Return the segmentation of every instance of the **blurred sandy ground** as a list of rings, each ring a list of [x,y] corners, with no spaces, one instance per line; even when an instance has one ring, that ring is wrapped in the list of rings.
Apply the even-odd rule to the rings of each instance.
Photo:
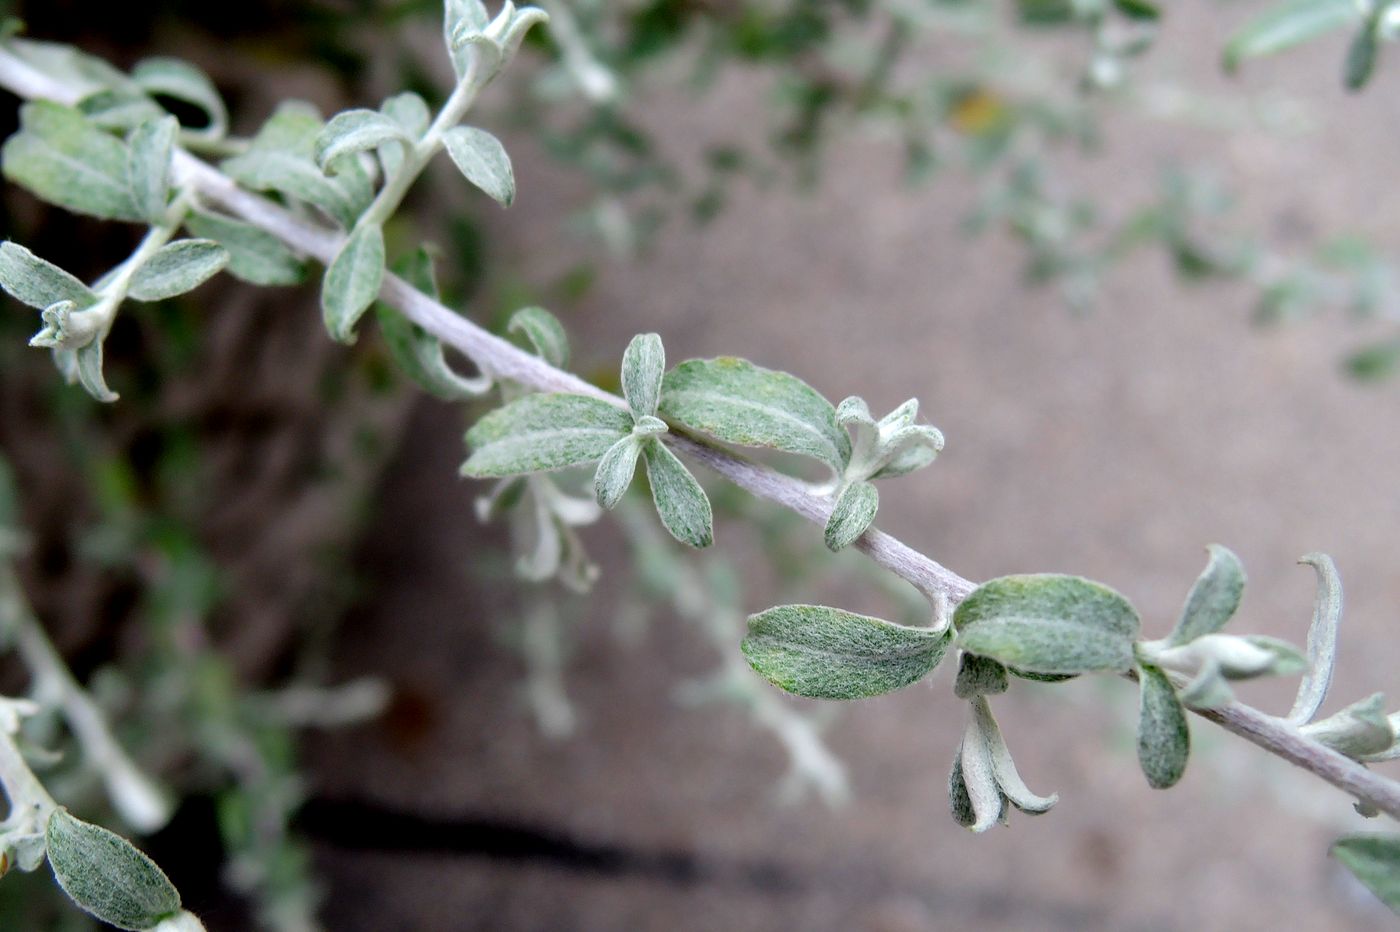
[[[1132,755],[1133,695],[1126,684],[1084,682],[1054,689],[1019,684],[995,706],[1027,783],[1062,795],[1054,812],[976,838],[948,819],[944,781],[964,716],[944,669],[929,684],[845,708],[830,741],[850,765],[855,800],[844,809],[773,803],[783,755],[735,710],[688,712],[670,701],[671,681],[707,668],[711,649],[681,623],[658,622],[640,648],[620,648],[596,617],[568,678],[583,719],[576,737],[557,743],[541,738],[517,702],[518,663],[491,634],[504,605],[474,585],[463,566],[500,536],[477,528],[470,507],[475,489],[458,481],[461,415],[425,401],[382,493],[383,512],[362,561],[378,592],[343,632],[343,673],[383,672],[432,701],[406,739],[403,722],[315,741],[318,791],[444,818],[489,816],[643,853],[683,852],[706,871],[595,873],[541,862],[318,849],[333,881],[326,919],[334,929],[867,929],[1375,929],[1392,920],[1324,856],[1330,839],[1362,824],[1345,798],[1202,723],[1194,723],[1195,756],[1183,783],[1165,795],[1148,790]],[[1241,287],[1178,285],[1158,254],[1137,257],[1110,279],[1097,313],[1076,318],[1050,292],[1022,286],[1020,248],[995,236],[970,242],[957,231],[974,195],[953,176],[918,192],[901,187],[895,147],[854,139],[837,146],[816,194],[751,193],[702,230],[672,224],[642,263],[606,266],[593,296],[567,316],[580,371],[611,368],[632,332],[659,330],[673,359],[733,352],[801,375],[833,399],[860,392],[881,412],[913,394],[949,442],[931,470],[882,487],[880,525],[973,579],[1025,571],[1072,571],[1108,582],[1136,601],[1151,635],[1166,632],[1212,541],[1235,548],[1252,579],[1236,629],[1302,640],[1310,614],[1314,578],[1295,558],[1315,549],[1334,555],[1348,587],[1336,706],[1395,684],[1400,583],[1400,436],[1395,429],[1400,382],[1363,389],[1338,375],[1338,356],[1370,332],[1334,318],[1264,332],[1249,325],[1250,293]],[[1340,41],[1252,67],[1235,83],[1215,75],[1215,55],[1245,8],[1172,10],[1165,36],[1142,74],[1145,81],[1189,75],[1206,91],[1295,92],[1322,127],[1303,139],[1248,132],[1230,138],[1121,120],[1109,125],[1105,154],[1070,170],[1115,205],[1149,197],[1167,158],[1221,165],[1245,202],[1242,218],[1286,249],[1324,231],[1367,232],[1395,256],[1400,245],[1400,189],[1396,185],[1399,61],[1385,60],[1372,89],[1356,98],[1339,89]],[[521,197],[496,226],[505,260],[544,278],[568,261],[554,254],[558,223],[580,201],[577,183],[519,143],[513,146]],[[739,78],[705,101],[654,100],[647,122],[686,141],[759,116],[752,85]],[[587,534],[619,580],[618,531],[605,525]],[[1286,689],[1247,692],[1267,709],[1286,709]],[[606,576],[594,602],[601,617],[616,603]],[[744,541],[742,528],[725,526],[718,546]],[[857,590],[843,604],[859,610],[871,597]],[[751,611],[767,607],[766,593],[749,592]]]

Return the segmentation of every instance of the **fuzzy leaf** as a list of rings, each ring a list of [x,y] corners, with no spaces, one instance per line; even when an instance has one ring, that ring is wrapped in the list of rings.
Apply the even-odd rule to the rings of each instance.
[[[595,498],[600,506],[610,510],[615,507],[631,484],[642,447],[641,439],[630,434],[618,441],[610,447],[599,462],[594,477]]]
[[[1231,39],[1224,52],[1224,67],[1232,72],[1246,59],[1280,52],[1357,22],[1361,17],[1356,0],[1285,0],[1250,22]]]
[[[1139,616],[1123,596],[1103,585],[1074,576],[1042,574],[1001,577],[981,586],[959,605],[953,617],[960,648],[1027,672],[1055,674],[1125,671],[1133,665],[1133,643],[1139,631]]]
[[[381,106],[381,112],[394,121],[415,141],[421,139],[431,124],[432,115],[427,104],[420,95],[412,92],[405,92],[387,98]],[[405,155],[404,145],[389,144],[379,148],[379,156],[386,180],[394,176],[402,165]]]
[[[26,248],[11,241],[5,241],[0,247],[0,286],[13,297],[27,305],[42,310],[62,301],[71,301],[77,310],[96,303],[97,297],[83,282],[57,266],[35,255]]]
[[[1237,611],[1245,584],[1243,568],[1235,554],[1223,546],[1213,544],[1208,547],[1209,557],[1208,564],[1190,591],[1180,617],[1168,640],[1173,645],[1185,644],[1196,638],[1219,631]]]
[[[528,307],[517,310],[512,316],[508,326],[510,332],[523,334],[534,348],[537,355],[556,368],[566,368],[570,355],[567,335],[563,326],[553,314],[540,307]]]
[[[185,239],[163,245],[134,275],[128,294],[131,298],[142,301],[155,301],[164,300],[190,291],[202,284],[225,267],[229,261],[229,252],[213,240]]]
[[[1374,22],[1368,19],[1354,37],[1350,45],[1344,62],[1343,83],[1348,90],[1357,91],[1364,87],[1374,72],[1379,53],[1380,40]]]
[[[1323,553],[1307,554],[1301,561],[1314,567],[1317,577],[1313,619],[1308,633],[1307,646],[1308,669],[1304,672],[1293,708],[1288,717],[1294,724],[1304,724],[1312,719],[1326,698],[1334,670],[1340,620],[1343,609],[1343,592],[1340,578],[1332,559]]]
[[[493,135],[481,129],[463,126],[451,129],[443,135],[443,143],[450,157],[467,180],[505,207],[510,207],[515,195],[515,182],[510,159],[503,146]]]
[[[196,107],[205,113],[208,120],[207,126],[197,131],[202,135],[213,138],[221,138],[226,134],[228,123],[227,110],[219,93],[207,75],[196,67],[182,60],[165,57],[144,59],[132,70],[132,78],[147,94],[168,97]]]
[[[643,450],[654,503],[662,523],[676,540],[696,548],[709,547],[713,540],[713,522],[711,505],[702,487],[685,466],[665,444],[655,438],[644,441]]]
[[[384,302],[379,302],[376,307],[377,318],[387,346],[401,369],[422,388],[437,397],[447,401],[459,401],[481,396],[492,387],[492,379],[485,373],[475,377],[464,377],[453,370],[446,359],[441,341],[409,320],[400,311]],[[395,272],[420,291],[437,300],[438,289],[434,273],[432,256],[424,249],[418,249],[404,257],[395,264]]]
[[[1042,814],[1052,808],[1058,800],[1057,793],[1042,797],[1030,791],[1020,776],[1009,750],[985,698],[978,696],[972,702],[975,730],[985,747],[999,791],[1010,802],[1023,812],[1033,815]]]
[[[749,617],[749,631],[740,648],[751,666],[764,678],[788,692],[813,698],[852,699],[875,696],[912,684],[934,670],[948,649],[950,633],[901,626],[876,618],[818,605],[783,605]]]
[[[375,224],[367,224],[353,231],[325,273],[321,298],[324,322],[331,336],[340,342],[353,343],[355,325],[364,312],[377,298],[382,284],[385,267],[385,250],[382,229]]]
[[[171,160],[179,125],[175,117],[168,116],[139,124],[128,138],[128,179],[134,204],[148,222],[155,224],[163,222],[169,199]]]
[[[1384,696],[1379,692],[1353,704],[1324,720],[1304,726],[1299,730],[1304,734],[1351,758],[1357,758],[1386,751],[1396,742],[1396,733],[1384,710]]]
[[[972,828],[978,821],[962,770],[962,750],[960,746],[956,754],[949,779],[949,797],[951,814],[956,823],[965,828]]]
[[[954,691],[957,698],[970,699],[976,696],[1005,693],[1009,685],[1007,668],[995,661],[965,652],[961,654],[959,670],[955,682]]]
[[[314,142],[313,156],[318,166],[324,171],[334,174],[338,170],[337,160],[389,144],[397,145],[404,152],[413,146],[413,140],[398,121],[382,113],[366,109],[354,109],[336,114],[320,131]]]
[[[1160,669],[1150,665],[1143,665],[1139,667],[1140,693],[1140,711],[1137,742],[1139,762],[1150,786],[1155,789],[1165,789],[1174,785],[1184,773],[1189,756],[1190,744],[1189,728],[1184,710],[1171,683]]]
[[[1365,886],[1395,913],[1400,914],[1400,836],[1394,835],[1361,834],[1343,837],[1332,846],[1331,853]]]
[[[92,341],[80,347],[73,353],[74,371],[78,382],[97,402],[110,403],[119,400],[119,395],[111,390],[106,384],[103,369],[103,340],[94,338]]]
[[[185,218],[184,225],[188,232],[197,237],[215,241],[227,250],[229,257],[227,271],[236,278],[257,285],[267,286],[299,284],[305,278],[306,266],[275,237],[252,225],[220,215],[194,210]]]
[[[470,52],[461,46],[458,37],[473,33],[480,34],[490,22],[490,17],[485,5],[481,0],[447,0],[444,6],[444,41],[451,56],[455,72],[459,82],[465,75],[468,67]]]
[[[841,493],[825,526],[824,537],[826,546],[834,552],[839,551],[852,543],[861,536],[874,520],[879,504],[879,493],[871,483],[862,481],[849,484]]]
[[[56,879],[69,898],[82,909],[104,922],[125,930],[149,930],[162,921],[179,913],[182,901],[177,890],[157,865],[125,839],[106,829],[81,821],[60,808],[50,817],[46,831],[48,857]]]
[[[480,478],[550,471],[597,461],[622,437],[630,434],[632,420],[629,413],[599,399],[569,394],[531,394],[487,414],[467,432],[466,441],[473,453],[461,468],[464,475]]]
[[[114,220],[139,221],[144,217],[132,198],[127,175],[127,148],[123,142],[94,126],[77,110],[47,101],[36,101],[24,105],[20,111],[21,131],[8,139],[0,153],[5,177],[42,199],[76,213]]]
[[[665,370],[665,354],[660,336],[656,332],[636,335],[625,350],[622,362],[622,390],[635,418],[655,416],[660,396],[662,380]]]
[[[974,817],[970,829],[976,833],[983,833],[1005,819],[1007,800],[999,785],[990,751],[975,719],[966,727],[960,747],[959,757],[961,777]]]
[[[683,362],[664,377],[660,412],[662,416],[708,434],[721,441],[745,446],[766,447],[816,458],[839,472],[850,455],[849,438],[836,422],[832,404],[804,382],[788,373],[765,369],[733,356]]]

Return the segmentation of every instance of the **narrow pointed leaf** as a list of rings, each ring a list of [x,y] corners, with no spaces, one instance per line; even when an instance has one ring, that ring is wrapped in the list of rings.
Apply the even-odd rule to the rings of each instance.
[[[241,280],[261,286],[295,285],[305,280],[306,266],[275,237],[252,225],[220,215],[195,210],[188,214],[183,225],[193,236],[217,242],[227,250],[229,257],[227,272]]]
[[[955,757],[949,780],[949,796],[951,816],[961,827],[970,828],[976,824],[977,818],[962,770],[962,750],[960,746]]]
[[[1300,729],[1302,733],[1349,757],[1357,758],[1386,751],[1395,743],[1396,733],[1384,710],[1384,696],[1379,692],[1353,704],[1324,720],[1304,726]]]
[[[163,221],[169,199],[171,160],[179,124],[173,116],[168,116],[142,123],[133,130],[128,141],[128,181],[135,206],[149,223],[158,224]]]
[[[228,115],[223,100],[212,82],[204,72],[185,61],[166,57],[144,59],[132,70],[132,78],[147,94],[168,97],[196,107],[204,112],[208,121],[206,126],[198,130],[201,135],[213,138],[221,138],[227,133]]]
[[[138,270],[131,282],[128,296],[141,301],[157,301],[167,299],[190,291],[202,284],[225,267],[231,257],[226,249],[212,240],[186,239],[167,244],[158,251]]]
[[[314,144],[313,157],[323,171],[335,173],[337,160],[389,144],[397,145],[403,151],[413,146],[413,140],[398,121],[382,113],[366,109],[355,109],[336,114],[319,133]]]
[[[443,142],[450,157],[467,180],[505,207],[510,207],[515,195],[515,182],[510,159],[503,146],[493,135],[481,129],[463,126],[454,128],[444,133]]]
[[[1313,619],[1307,637],[1307,655],[1309,668],[1303,675],[1294,705],[1288,717],[1293,724],[1304,724],[1312,719],[1325,701],[1334,671],[1340,621],[1343,609],[1343,591],[1341,581],[1333,561],[1325,554],[1312,552],[1299,561],[1310,565],[1316,570],[1317,580]]]
[[[77,349],[73,356],[75,363],[75,372],[77,380],[92,397],[100,402],[111,403],[119,400],[119,395],[111,390],[106,384],[103,372],[103,340],[99,338]]]
[[[817,459],[839,472],[850,456],[850,443],[845,431],[837,425],[832,404],[804,382],[788,373],[765,369],[735,357],[685,361],[664,376],[660,415],[707,434],[721,441],[746,446],[772,448]]]
[[[1197,580],[1188,596],[1181,615],[1168,640],[1173,645],[1185,644],[1196,638],[1219,631],[1237,611],[1245,584],[1245,578],[1242,565],[1234,553],[1222,546],[1213,544],[1208,547],[1209,555],[1208,565]]]
[[[1137,742],[1139,762],[1150,786],[1155,789],[1164,789],[1173,786],[1183,775],[1188,762],[1190,746],[1189,728],[1184,710],[1170,682],[1162,671],[1154,666],[1143,665],[1139,668],[1140,692],[1140,711]]]
[[[1041,796],[1030,791],[1020,776],[1005,740],[985,698],[979,696],[972,701],[974,722],[986,749],[999,790],[1008,801],[1027,814],[1036,815],[1046,813],[1058,800],[1058,795]]]
[[[976,696],[1005,693],[1009,685],[1007,668],[995,661],[965,652],[960,656],[960,664],[954,687],[955,695],[962,699],[971,699]]]
[[[832,551],[840,551],[860,537],[872,523],[878,510],[879,494],[873,485],[867,482],[855,482],[847,486],[841,493],[825,526],[824,535],[825,545]]]
[[[670,449],[657,438],[644,441],[643,450],[654,503],[663,524],[672,535],[681,542],[696,548],[708,547],[713,541],[713,521],[710,503],[701,485]]]
[[[340,342],[353,343],[355,325],[364,312],[377,298],[382,284],[385,267],[385,250],[382,231],[378,225],[369,224],[355,229],[325,273],[321,298],[324,322],[332,337]]]
[[[125,839],[106,829],[81,821],[60,808],[50,817],[46,831],[48,857],[56,879],[69,898],[82,909],[102,921],[125,930],[147,930],[180,912],[181,900],[177,890],[157,865]]]
[[[665,371],[665,354],[660,336],[655,333],[638,334],[630,342],[624,353],[622,364],[622,389],[635,418],[655,416],[660,397],[662,379]]]
[[[123,142],[94,126],[77,110],[47,101],[36,101],[24,105],[20,110],[21,131],[7,140],[0,155],[5,177],[44,200],[77,213],[113,220],[139,221],[144,218],[131,196],[127,171],[127,148]]]
[[[473,453],[462,467],[463,474],[474,477],[494,477],[548,471],[597,462],[618,439],[631,433],[632,419],[627,412],[599,399],[569,394],[532,394],[491,412],[482,418],[467,432],[466,441]]]
[[[26,248],[11,241],[5,241],[0,247],[0,286],[13,297],[30,306],[41,310],[63,301],[72,301],[76,310],[92,305],[98,298],[84,283],[61,268],[35,255]]]
[[[1122,595],[1100,584],[1074,576],[1044,574],[1002,577],[982,585],[959,605],[954,615],[958,647],[1026,672],[1048,674],[1125,671],[1133,665],[1133,644],[1140,628],[1137,613]]]
[[[788,692],[813,698],[834,699],[866,698],[908,686],[932,672],[946,652],[950,641],[949,633],[901,626],[876,618],[822,606],[785,604],[750,617],[748,634],[740,646],[750,665],[764,678]]]
[[[610,510],[615,507],[631,484],[642,447],[642,440],[629,434],[610,447],[599,462],[594,477],[595,498],[600,506]]]
[[[1368,20],[1356,34],[1351,42],[1344,62],[1343,83],[1348,90],[1356,91],[1362,89],[1370,79],[1374,72],[1379,53],[1380,40],[1373,22]]]
[[[1224,52],[1224,64],[1227,70],[1234,70],[1247,58],[1275,54],[1358,22],[1362,17],[1356,0],[1284,0],[1250,22],[1231,39]]]
[[[512,315],[508,328],[510,332],[523,334],[535,349],[536,354],[556,368],[566,368],[570,355],[567,334],[557,317],[541,307],[527,307],[518,310]]]
[[[1344,837],[1333,845],[1331,852],[1353,875],[1395,913],[1400,914],[1400,835],[1361,834]]]
[[[961,773],[974,816],[973,824],[969,828],[976,833],[985,832],[1004,819],[1006,799],[999,786],[990,752],[975,721],[968,724],[963,736],[960,753]]]

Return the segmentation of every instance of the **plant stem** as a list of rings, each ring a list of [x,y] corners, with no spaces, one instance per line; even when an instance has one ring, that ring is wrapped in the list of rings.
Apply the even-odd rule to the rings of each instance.
[[[551,365],[480,327],[417,290],[396,275],[385,274],[380,297],[422,328],[471,358],[482,370],[540,391],[573,393],[599,398],[626,410],[624,400]],[[1277,756],[1308,771],[1392,817],[1400,820],[1400,782],[1391,780],[1299,733],[1293,725],[1236,701],[1220,709],[1197,713]],[[329,264],[343,244],[343,237],[244,189],[209,165],[178,149],[175,155],[176,176],[206,199],[217,203],[233,215],[272,234],[293,249]],[[802,482],[698,438],[674,430],[666,438],[666,443],[749,492],[787,508],[824,527],[834,503]],[[885,569],[908,581],[936,603],[941,598],[954,606],[975,589],[977,585],[888,534],[871,527],[854,545]],[[23,97],[41,97],[71,103],[77,95],[0,47],[0,85]]]

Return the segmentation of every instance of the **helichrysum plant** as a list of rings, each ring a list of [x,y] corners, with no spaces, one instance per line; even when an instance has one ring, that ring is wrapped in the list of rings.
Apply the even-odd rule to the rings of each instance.
[[[1305,557],[1319,578],[1314,618],[1304,650],[1275,639],[1224,632],[1240,605],[1246,578],[1234,553],[1214,545],[1172,629],[1154,640],[1127,597],[1095,581],[1058,573],[1008,576],[976,585],[873,527],[881,483],[933,466],[945,440],[911,399],[879,419],[856,395],[834,405],[798,377],[734,357],[686,360],[670,367],[659,335],[638,334],[621,353],[621,399],[567,373],[568,342],[560,322],[539,307],[520,310],[508,327],[530,350],[493,335],[439,303],[430,249],[389,257],[383,230],[431,159],[443,149],[467,182],[504,207],[516,194],[510,158],[492,133],[466,122],[475,99],[510,63],[528,31],[548,20],[544,9],[447,0],[443,31],[457,82],[437,113],[411,92],[325,119],[307,104],[285,102],[248,141],[227,138],[227,114],[211,82],[193,67],[163,58],[140,63],[129,75],[74,50],[10,37],[0,49],[0,83],[29,100],[2,155],[7,179],[46,201],[92,217],[145,226],[148,231],[128,260],[89,284],[11,241],[0,246],[0,287],[40,313],[32,346],[51,350],[61,375],[104,403],[118,400],[103,373],[103,343],[124,303],[183,295],[222,270],[258,286],[297,281],[310,259],[322,264],[321,311],[331,339],[352,342],[372,306],[387,346],[406,373],[439,397],[464,402],[499,390],[501,403],[468,430],[463,475],[496,482],[479,503],[483,519],[509,515],[518,533],[520,574],[585,590],[597,576],[573,529],[618,506],[639,472],[645,473],[654,511],[639,539],[659,528],[697,550],[716,542],[712,503],[687,462],[814,521],[830,550],[856,547],[927,597],[924,624],[911,626],[821,605],[784,604],[753,613],[738,648],[753,673],[782,690],[823,701],[867,698],[918,683],[944,662],[955,663],[954,698],[966,703],[967,726],[950,762],[948,790],[952,818],[975,832],[1052,809],[1058,797],[1030,789],[994,716],[993,704],[1020,679],[1057,683],[1096,673],[1130,678],[1139,685],[1137,755],[1148,784],[1161,790],[1176,784],[1188,766],[1193,712],[1344,789],[1364,814],[1400,817],[1400,785],[1365,766],[1400,757],[1399,718],[1378,694],[1314,721],[1330,685],[1342,598],[1337,572],[1324,554]],[[72,816],[45,790],[26,758],[21,723],[47,701],[67,713],[119,811],[136,830],[153,829],[169,815],[162,792],[127,759],[24,607],[13,574],[5,570],[2,632],[36,676],[63,686],[0,704],[0,779],[12,808],[0,831],[0,864],[36,871],[46,859],[59,886],[79,908],[122,929],[200,929],[161,870],[126,839]],[[1359,4],[1287,3],[1231,46],[1231,62],[1276,50],[1355,17]],[[1400,835],[1380,833],[1341,839],[1333,853],[1386,903],[1400,912]],[[1347,66],[1347,81],[1359,87],[1374,70],[1379,42],[1396,31],[1393,4],[1371,3]],[[1275,717],[1237,702],[1231,684],[1261,676],[1302,676],[1289,714]],[[747,459],[735,447],[772,451],[812,463],[822,478],[809,482]],[[1101,26],[1110,4],[1022,3],[1024,17],[1055,20],[1092,6]],[[204,112],[206,126],[190,130],[162,110],[158,98],[173,98]],[[1153,4],[1116,0],[1112,15],[1143,23],[1160,15]],[[447,363],[444,344],[472,359],[479,372],[463,376]],[[575,60],[595,94],[606,90],[592,64]],[[0,541],[12,555],[20,539],[11,514]],[[570,474],[582,466],[593,478],[581,491]]]

